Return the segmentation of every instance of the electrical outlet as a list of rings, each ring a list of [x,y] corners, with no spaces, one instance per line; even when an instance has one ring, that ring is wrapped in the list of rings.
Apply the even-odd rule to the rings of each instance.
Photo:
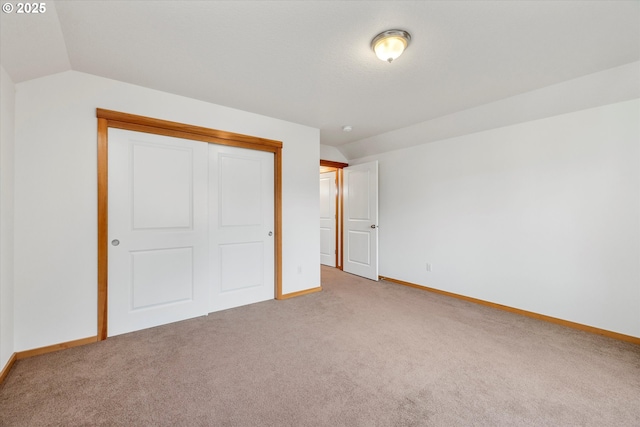
[[[302,274],[302,267],[300,266],[298,266],[297,271],[298,274]]]
[[[427,272],[431,272],[432,271],[432,267],[431,263],[426,263],[426,270]]]

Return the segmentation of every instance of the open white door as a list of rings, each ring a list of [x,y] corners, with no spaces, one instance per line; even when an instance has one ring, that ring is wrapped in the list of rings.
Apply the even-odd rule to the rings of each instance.
[[[320,248],[320,260],[321,264],[336,268],[336,196],[337,190],[336,175],[335,171],[320,173],[320,239],[321,243]]]
[[[109,170],[108,177],[109,199],[108,334],[112,336],[207,314],[209,294],[208,280],[207,155],[207,144],[195,141],[117,129],[109,129]]]
[[[377,161],[344,168],[344,256],[343,267],[344,271],[350,273],[377,281],[378,277],[378,163]]]

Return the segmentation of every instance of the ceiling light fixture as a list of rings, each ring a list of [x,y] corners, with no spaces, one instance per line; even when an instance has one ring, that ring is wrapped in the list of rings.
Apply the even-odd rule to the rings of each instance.
[[[382,60],[390,63],[401,55],[408,46],[412,37],[407,31],[394,29],[396,30],[388,30],[381,33],[374,37],[371,43],[371,47],[376,54],[377,57]]]
[[[352,127],[351,125],[346,125],[342,127],[343,132],[351,132],[353,128]]]

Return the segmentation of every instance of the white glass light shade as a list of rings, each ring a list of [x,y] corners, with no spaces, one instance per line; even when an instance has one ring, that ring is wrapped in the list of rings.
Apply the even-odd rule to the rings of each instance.
[[[410,34],[408,32],[401,30],[389,30],[377,35],[371,42],[371,46],[379,59],[390,63],[401,55],[408,45],[411,38]]]

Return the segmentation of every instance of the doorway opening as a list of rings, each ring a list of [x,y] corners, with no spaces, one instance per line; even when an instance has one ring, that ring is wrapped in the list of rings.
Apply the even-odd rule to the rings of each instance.
[[[343,231],[342,222],[343,190],[342,186],[343,180],[343,169],[349,165],[345,163],[324,160],[320,160],[320,169],[319,167],[321,192],[320,199],[320,208],[321,212],[320,219],[321,247],[320,249],[321,263],[342,270],[343,268],[342,256],[343,252]]]

